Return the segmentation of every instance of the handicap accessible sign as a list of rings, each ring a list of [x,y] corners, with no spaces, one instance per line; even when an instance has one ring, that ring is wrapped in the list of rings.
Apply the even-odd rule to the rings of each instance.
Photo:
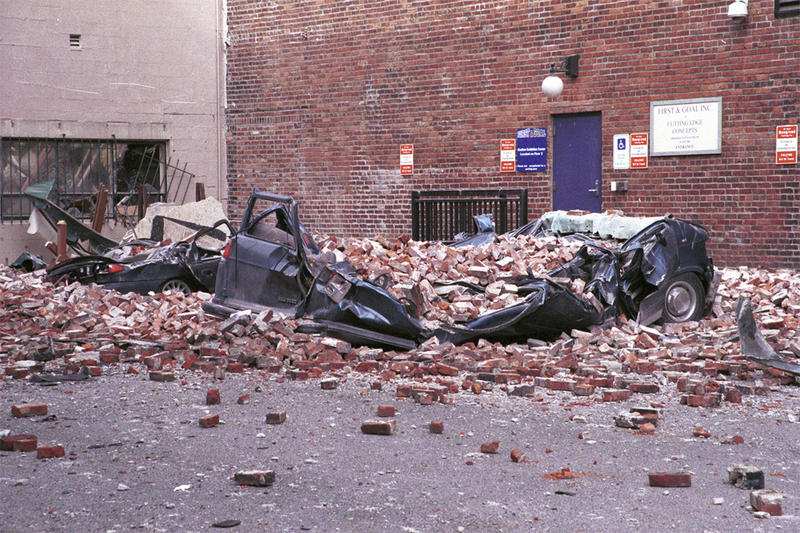
[[[516,149],[516,168],[517,172],[533,172],[546,171],[547,167],[547,129],[543,127],[539,128],[526,128],[517,130]]]

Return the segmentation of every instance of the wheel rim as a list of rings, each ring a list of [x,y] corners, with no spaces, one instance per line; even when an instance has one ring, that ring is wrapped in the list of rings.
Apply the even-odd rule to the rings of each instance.
[[[168,280],[162,288],[162,291],[180,292],[186,295],[190,294],[191,290],[186,283],[180,280]]]
[[[690,284],[684,281],[679,281],[670,286],[665,297],[665,307],[668,314],[676,321],[684,321],[693,315],[697,306],[697,298],[695,292]]]

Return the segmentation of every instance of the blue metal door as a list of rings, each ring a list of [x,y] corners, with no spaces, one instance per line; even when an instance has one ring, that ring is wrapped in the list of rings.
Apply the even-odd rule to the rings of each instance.
[[[558,210],[578,209],[593,212],[601,212],[602,170],[601,113],[590,113],[553,115],[553,209]]]

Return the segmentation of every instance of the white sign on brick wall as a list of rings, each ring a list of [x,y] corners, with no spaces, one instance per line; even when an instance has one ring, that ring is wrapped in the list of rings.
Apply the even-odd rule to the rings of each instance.
[[[722,97],[692,99],[654,102],[650,103],[650,130],[651,156],[699,155],[704,154],[721,154]]]
[[[630,136],[627,134],[617,134],[613,136],[613,169],[618,170],[630,169]]]

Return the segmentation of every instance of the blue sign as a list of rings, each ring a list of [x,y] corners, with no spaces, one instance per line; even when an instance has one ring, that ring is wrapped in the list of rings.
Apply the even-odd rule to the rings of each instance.
[[[547,128],[525,128],[517,130],[516,149],[516,168],[517,172],[538,172],[547,170]]]

